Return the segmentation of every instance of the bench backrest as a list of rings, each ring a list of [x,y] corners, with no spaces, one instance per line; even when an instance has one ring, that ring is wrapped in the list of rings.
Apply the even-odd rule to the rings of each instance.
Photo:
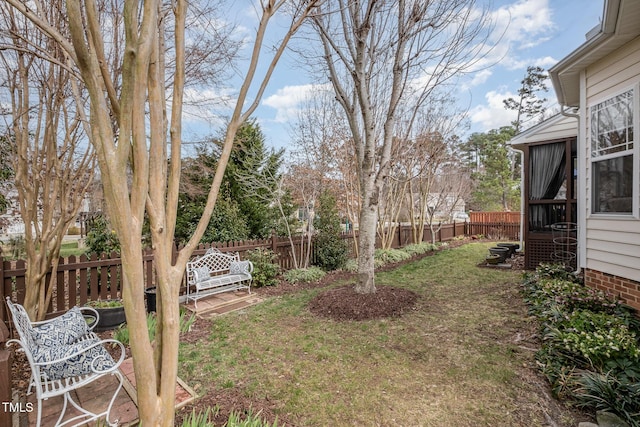
[[[216,275],[226,273],[228,273],[231,262],[240,261],[239,253],[236,252],[232,253],[223,253],[215,248],[210,248],[204,255],[192,261],[187,264],[187,277],[189,282],[193,282],[193,270],[197,268],[206,267],[211,275]]]

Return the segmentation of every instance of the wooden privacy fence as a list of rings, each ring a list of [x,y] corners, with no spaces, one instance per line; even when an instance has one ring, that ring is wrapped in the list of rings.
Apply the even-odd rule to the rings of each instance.
[[[92,300],[115,298],[121,297],[122,262],[117,252],[110,255],[74,256],[60,258],[55,279],[55,286],[51,303],[48,309],[49,313],[62,313],[75,305],[83,305]],[[222,252],[239,252],[242,259],[246,259],[248,251],[258,248],[267,248],[277,254],[277,261],[283,270],[293,269],[294,265],[291,244],[288,238],[272,236],[270,239],[200,245],[193,253],[194,257],[202,255],[211,247],[217,248]],[[439,225],[434,241],[445,242],[457,237],[482,234],[488,237],[515,240],[519,238],[519,227],[515,224],[505,224],[497,223],[479,224],[459,222]],[[0,304],[0,319],[6,322],[8,318],[4,301],[7,296],[11,296],[12,300],[20,303],[24,302],[25,284],[25,260],[7,261],[0,258],[0,296],[3,300]],[[143,255],[144,271],[144,289],[155,286],[154,252],[148,251]],[[412,228],[407,225],[397,225],[391,247],[398,248],[413,243]],[[342,238],[350,242],[350,248],[353,253],[354,233],[343,234]],[[432,242],[432,236],[429,228],[425,227],[423,241]],[[315,261],[315,252],[312,243],[310,256],[312,265]],[[292,243],[299,248],[301,237],[295,237]],[[186,293],[186,281],[184,277],[180,293]]]
[[[471,224],[486,223],[498,223],[519,224],[521,217],[520,212],[470,212],[469,214],[470,218],[469,221]]]

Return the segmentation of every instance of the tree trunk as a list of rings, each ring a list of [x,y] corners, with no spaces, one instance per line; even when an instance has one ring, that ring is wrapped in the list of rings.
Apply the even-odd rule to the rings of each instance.
[[[32,321],[38,321],[38,313],[42,312],[47,310],[38,307],[38,303],[40,291],[40,282],[32,279],[35,274],[35,268],[28,264],[27,265],[25,275],[25,280],[28,284],[25,288],[25,297],[23,302],[23,306]]]
[[[372,181],[365,187],[373,187],[371,191],[366,192],[363,202],[363,207],[360,213],[360,219],[358,241],[359,252],[358,257],[358,281],[355,288],[356,292],[362,294],[370,294],[376,292],[374,273],[375,266],[374,259],[376,236],[378,200],[377,192]]]

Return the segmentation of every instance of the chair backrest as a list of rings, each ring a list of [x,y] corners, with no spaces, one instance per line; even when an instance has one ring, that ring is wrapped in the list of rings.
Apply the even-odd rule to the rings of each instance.
[[[33,351],[36,345],[33,334],[33,329],[28,314],[22,305],[11,302],[10,297],[6,297],[6,302],[13,319],[13,323],[17,331],[23,346],[27,347],[29,351]]]

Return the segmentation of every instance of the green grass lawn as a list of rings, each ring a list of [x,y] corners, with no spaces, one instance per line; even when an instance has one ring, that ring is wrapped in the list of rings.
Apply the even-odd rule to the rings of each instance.
[[[61,246],[60,253],[60,257],[67,257],[71,255],[78,256],[82,255],[86,252],[86,248],[78,248],[78,243],[76,242],[70,242],[66,243],[63,243]]]
[[[546,425],[545,413],[553,413],[557,423],[576,425],[569,412],[559,414],[557,405],[548,399],[547,386],[536,372],[532,348],[538,345],[531,337],[535,329],[519,294],[520,273],[477,267],[486,255],[488,245],[476,243],[441,252],[376,276],[377,286],[395,286],[409,288],[421,295],[415,309],[400,318],[357,322],[338,322],[317,317],[308,311],[307,302],[323,289],[303,290],[297,293],[270,299],[250,309],[217,318],[211,322],[209,339],[202,339],[196,344],[181,344],[179,375],[201,395],[211,388],[236,388],[250,397],[275,402],[279,412],[300,426],[527,426]]]
[[[61,245],[60,254],[59,256],[64,258],[68,257],[72,255],[79,256],[86,253],[87,248],[78,248],[78,242],[66,242]],[[12,259],[13,248],[8,244],[2,246],[2,252],[5,259]],[[18,258],[23,259],[27,257],[24,254],[24,248],[22,248],[22,253],[19,254]]]

